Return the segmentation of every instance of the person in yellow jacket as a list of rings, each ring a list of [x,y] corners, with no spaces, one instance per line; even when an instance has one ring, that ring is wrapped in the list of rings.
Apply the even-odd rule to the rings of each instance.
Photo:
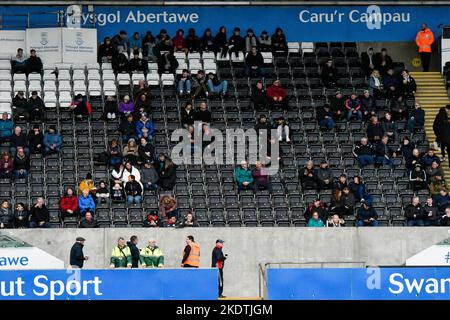
[[[91,173],[87,173],[86,178],[80,182],[78,189],[78,195],[81,195],[83,191],[83,190],[88,189],[90,194],[92,194],[92,196],[95,196],[96,190],[96,188],[93,181]]]
[[[118,244],[117,246],[113,248],[110,261],[110,268],[131,268],[132,266],[132,257],[131,252],[129,246],[127,246],[124,238],[120,237],[118,240]]]
[[[141,248],[140,253],[140,260],[142,268],[160,268],[164,267],[164,256],[161,250],[156,244],[156,240],[152,239],[150,239],[147,246],[143,248]]]
[[[183,256],[181,264],[181,267],[186,268],[199,268],[200,264],[200,246],[196,243],[195,243],[193,235],[189,235],[186,239],[186,245],[184,249]]]
[[[431,47],[434,42],[434,36],[433,32],[429,29],[425,23],[423,23],[420,30],[417,34],[415,39],[422,62],[423,71],[428,73],[431,57],[431,51],[432,53]]]

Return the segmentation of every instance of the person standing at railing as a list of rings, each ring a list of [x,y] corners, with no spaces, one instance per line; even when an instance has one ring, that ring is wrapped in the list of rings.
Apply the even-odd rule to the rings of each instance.
[[[423,23],[420,30],[417,34],[415,39],[422,62],[423,70],[424,72],[428,72],[430,63],[432,50],[431,46],[434,42],[434,36],[433,32],[429,29],[425,23]]]

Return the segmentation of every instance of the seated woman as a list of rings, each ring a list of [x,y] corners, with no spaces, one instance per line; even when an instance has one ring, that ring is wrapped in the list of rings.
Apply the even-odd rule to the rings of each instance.
[[[114,166],[122,163],[122,153],[121,148],[117,140],[118,139],[112,139],[109,145],[108,156],[110,165]]]
[[[27,228],[29,224],[29,212],[25,204],[24,204],[20,202],[15,204],[14,209],[14,227],[18,229]]]
[[[275,80],[271,86],[267,89],[267,98],[268,96],[270,106],[272,109],[281,107],[283,109],[287,109],[287,96],[286,92],[281,86],[280,80]]]
[[[334,190],[334,195],[332,199],[332,206],[331,211],[339,215],[339,217],[346,216],[354,214],[355,198],[353,194],[348,187],[344,187],[342,191],[338,189]]]
[[[138,161],[138,157],[139,155],[138,151],[138,147],[135,139],[131,138],[128,142],[126,146],[124,147],[123,152],[124,161],[129,162],[130,162],[134,165],[137,165]]]
[[[60,208],[61,218],[63,219],[67,217],[77,217],[78,211],[78,199],[76,195],[74,193],[72,188],[68,188],[66,191],[65,195],[60,199]]]
[[[134,105],[134,104],[130,99],[129,95],[125,95],[122,102],[119,105],[119,113],[122,115],[126,115],[130,113],[132,114],[133,113],[135,108]]]
[[[118,114],[118,107],[117,102],[113,96],[107,96],[105,103],[104,110],[104,118],[108,120],[114,120],[117,118]]]
[[[10,178],[12,177],[13,169],[13,160],[8,152],[4,152],[3,153],[0,160],[0,178]]]

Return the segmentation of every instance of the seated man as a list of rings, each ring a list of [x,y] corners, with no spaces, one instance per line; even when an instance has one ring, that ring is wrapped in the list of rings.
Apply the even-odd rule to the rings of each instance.
[[[255,189],[258,190],[267,190],[271,191],[271,186],[269,178],[265,169],[263,165],[260,161],[255,162],[255,167],[252,171],[252,175],[254,180]]]
[[[362,121],[362,114],[361,109],[362,107],[361,102],[358,98],[356,93],[352,93],[350,97],[346,100],[345,105],[345,106],[347,110],[347,120],[349,121],[354,117],[356,116],[358,120]]]
[[[178,75],[177,76],[177,91],[181,97],[192,94],[191,93],[192,85],[191,77],[189,72],[187,69],[183,69],[182,74]]]
[[[369,226],[377,227],[380,223],[376,220],[378,219],[378,215],[375,209],[372,207],[366,202],[365,201],[359,209],[358,209],[356,218],[357,220],[357,225],[358,227]]]
[[[32,73],[42,73],[43,67],[42,61],[41,60],[36,54],[36,50],[32,49],[30,51],[30,56],[26,61],[26,72],[27,74]]]
[[[242,161],[240,166],[236,168],[234,172],[235,176],[235,181],[238,187],[238,191],[245,190],[254,190],[254,179],[252,173],[252,171],[248,168],[248,164],[247,161]]]
[[[148,62],[145,60],[141,58],[139,58],[139,51],[134,50],[136,51],[133,52],[133,57],[129,62],[129,70],[132,72],[143,72],[145,76],[146,75],[148,71]]]
[[[411,199],[411,204],[407,205],[405,209],[405,216],[407,220],[407,225],[410,226],[424,226],[424,221],[425,213],[420,201],[419,197],[415,196]]]
[[[388,145],[389,138],[385,135],[382,139],[380,143],[377,144],[375,152],[376,158],[376,163],[379,164],[384,165],[388,165],[393,168],[393,157],[396,157],[396,153]]]
[[[256,84],[252,90],[251,100],[253,104],[254,109],[256,110],[267,109],[268,107],[268,100],[266,90],[263,85],[263,83],[260,79]]]
[[[14,170],[13,173],[15,178],[18,179],[23,178],[27,178],[28,174],[30,170],[30,159],[29,157],[25,155],[24,149],[22,147],[18,147],[17,152],[14,156],[13,161],[13,166]]]
[[[301,182],[302,186],[303,189],[308,190],[316,190],[318,185],[316,184],[318,183],[317,178],[317,173],[314,167],[314,165],[313,161],[309,160],[306,164],[305,166],[299,174],[299,178]]]
[[[317,176],[319,185],[319,190],[328,190],[333,188],[333,174],[331,170],[328,166],[328,163],[324,160],[322,160],[320,164],[319,168],[317,172]]]
[[[440,212],[444,212],[445,208],[449,206],[450,204],[450,195],[445,187],[442,187],[437,196],[435,196],[433,200],[435,204],[438,208]]]
[[[50,126],[47,133],[45,133],[43,142],[44,144],[44,156],[46,156],[50,154],[59,153],[60,150],[62,145],[62,141],[61,136],[57,133],[56,132],[56,127],[54,126]]]
[[[431,167],[433,162],[437,162],[439,165],[441,162],[441,161],[439,157],[435,155],[435,153],[434,149],[430,148],[429,148],[422,158],[422,162],[425,168],[426,169]]]
[[[13,57],[11,61],[12,71],[14,74],[17,73],[25,73],[26,71],[26,57],[23,53],[23,49],[18,47],[16,56]]]
[[[30,98],[28,99],[27,106],[28,111],[30,115],[30,118],[33,122],[33,120],[37,120],[42,122],[44,121],[44,117],[45,105],[42,99],[38,96],[38,92],[37,91],[33,91]]]
[[[425,123],[425,113],[418,102],[416,102],[415,105],[415,109],[410,112],[409,117],[407,124],[407,128],[409,132],[413,133],[415,128],[423,128],[423,127]]]
[[[343,120],[345,117],[346,105],[345,107],[346,100],[340,90],[336,90],[335,96],[330,99],[330,107],[332,112],[334,113],[335,119],[339,120]]]
[[[391,99],[398,99],[399,95],[399,80],[398,76],[394,74],[394,72],[393,68],[388,68],[387,73],[383,78],[383,85],[386,90],[386,98]]]
[[[287,96],[286,92],[281,86],[280,80],[275,80],[271,86],[267,89],[267,97],[268,97],[271,108],[273,109],[276,107],[280,107],[283,109],[287,109]]]
[[[333,87],[336,83],[337,79],[337,70],[333,65],[333,61],[332,59],[328,59],[322,68],[321,73],[322,82],[325,87],[329,88]]]
[[[264,75],[264,59],[261,53],[257,51],[257,47],[253,46],[245,59],[245,75],[249,77],[263,77]]]
[[[82,95],[83,94],[77,94],[79,95],[75,96],[74,100],[70,106],[70,109],[73,110],[75,117],[79,120],[90,115],[92,111],[92,109],[91,105],[89,101],[87,101],[87,97]]]
[[[12,103],[12,107],[14,119],[17,120],[22,119],[28,122],[30,117],[30,114],[28,110],[28,102],[25,96],[23,91],[18,91],[15,97],[13,98]]]
[[[420,163],[416,163],[414,166],[414,169],[410,171],[409,176],[409,180],[411,185],[411,189],[413,189],[413,191],[423,190],[428,188],[426,173],[423,169]]]
[[[322,127],[328,129],[326,130],[331,130],[336,127],[336,124],[333,118],[334,115],[330,108],[330,106],[327,102],[322,108],[317,111],[317,118],[318,124]]]
[[[377,116],[373,116],[370,123],[368,124],[367,129],[367,136],[370,142],[374,144],[380,142],[382,137],[383,137],[384,133],[383,127],[379,121]]]
[[[13,124],[12,120],[8,118],[8,113],[4,112],[1,119],[0,120],[0,145],[1,143],[10,141],[10,140],[12,136]]]
[[[353,151],[354,156],[356,157],[360,168],[362,168],[367,165],[371,165],[374,164],[374,150],[372,145],[368,143],[368,138],[364,137],[363,137],[358,145],[356,145]]]
[[[207,82],[204,71],[203,70],[199,70],[196,76],[193,80],[193,86],[192,84],[193,94],[193,99],[198,98],[196,97],[204,98],[208,97],[209,92],[208,91]]]
[[[17,151],[17,148],[21,147],[23,148],[26,155],[29,156],[30,151],[28,145],[28,140],[26,134],[22,132],[22,131],[21,127],[17,126],[14,129],[14,134],[11,136],[10,141],[10,151],[11,155],[15,155]]]
[[[130,71],[130,69],[129,60],[128,60],[126,55],[122,52],[118,54],[113,56],[112,65],[112,67],[115,73],[129,73]]]

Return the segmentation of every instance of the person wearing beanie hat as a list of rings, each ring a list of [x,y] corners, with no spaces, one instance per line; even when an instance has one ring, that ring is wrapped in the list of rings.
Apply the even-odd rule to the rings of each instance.
[[[44,115],[45,105],[43,101],[39,96],[37,91],[32,91],[32,93],[27,103],[27,109],[30,115],[30,120],[33,121],[37,120],[42,122],[43,120],[44,122]]]
[[[47,133],[45,133],[43,141],[44,147],[44,156],[46,156],[50,154],[59,153],[60,150],[62,145],[62,139],[60,135],[56,132],[56,127],[54,126],[50,126]]]
[[[253,108],[256,110],[267,110],[269,105],[266,89],[265,89],[262,81],[258,80],[252,90],[251,100],[253,104]]]
[[[28,134],[28,142],[31,154],[39,154],[43,152],[44,148],[44,142],[43,144],[44,137],[40,129],[40,125],[36,124],[31,128]]]

